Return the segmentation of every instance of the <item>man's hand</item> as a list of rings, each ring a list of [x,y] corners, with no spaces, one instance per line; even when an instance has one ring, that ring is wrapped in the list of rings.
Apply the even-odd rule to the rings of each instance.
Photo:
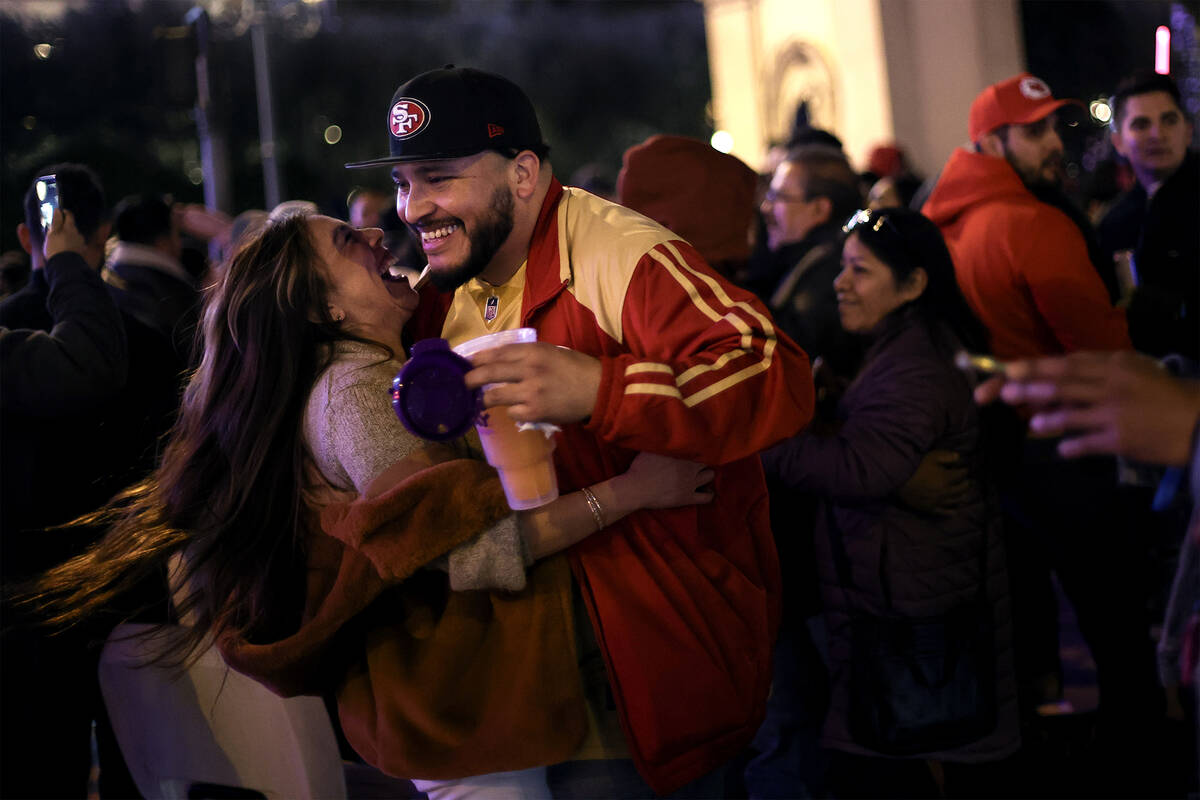
[[[959,454],[952,451],[934,450],[924,456],[913,475],[896,493],[899,500],[907,506],[920,512],[942,516],[948,516],[970,496],[972,485],[966,467],[961,461]]]
[[[50,228],[46,233],[43,250],[44,255],[47,261],[61,252],[72,251],[83,255],[87,242],[77,229],[72,212],[62,209],[55,209]]]
[[[472,388],[493,384],[484,393],[485,407],[507,405],[512,418],[519,422],[573,423],[585,420],[593,413],[600,383],[602,370],[598,359],[570,349],[543,342],[506,345],[472,355],[471,360],[475,368],[466,375],[467,387]]]
[[[1074,353],[1067,356],[1014,362],[1008,365],[1003,377],[991,380],[976,389],[976,400],[983,404],[999,397],[1009,404],[1027,406],[1035,412],[1029,423],[1032,433],[1043,436],[1066,435],[1058,445],[1059,454],[1068,459],[1091,454],[1116,454],[1139,461],[1169,466],[1184,466],[1188,460],[1192,434],[1200,416],[1200,382],[1175,378],[1152,358],[1126,351],[1107,353]]]

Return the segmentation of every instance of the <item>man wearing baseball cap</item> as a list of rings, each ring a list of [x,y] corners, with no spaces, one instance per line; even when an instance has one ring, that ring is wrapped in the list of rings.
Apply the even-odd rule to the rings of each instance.
[[[954,151],[922,211],[940,227],[953,256],[959,284],[972,309],[988,329],[993,353],[1003,359],[1043,357],[1083,350],[1112,351],[1131,347],[1123,312],[1113,306],[1079,227],[1063,211],[1037,198],[1035,191],[1061,182],[1063,144],[1055,129],[1056,113],[1077,101],[1056,99],[1044,81],[1025,73],[985,88],[971,104],[968,121],[971,148]],[[1119,524],[1115,466],[1109,458],[1061,462],[1051,440],[1011,437],[1016,446],[999,472],[1005,503],[1018,672],[1025,711],[1062,699],[1062,680],[1057,638],[1056,605],[1049,575],[1052,569],[1071,601],[1098,668],[1102,719],[1113,721],[1110,732],[1128,724],[1139,708],[1152,709],[1153,655],[1138,582],[1139,546]]]
[[[763,304],[716,274],[690,244],[652,220],[555,180],[533,106],[520,88],[496,74],[450,66],[418,75],[399,87],[386,111],[390,155],[348,167],[389,166],[396,186],[398,215],[420,238],[430,277],[410,328],[418,338],[439,336],[455,343],[498,330],[534,326],[539,342],[501,347],[475,356],[467,384],[485,387],[485,405],[508,405],[515,420],[559,423],[555,459],[563,492],[586,486],[623,471],[637,451],[650,451],[713,464],[715,500],[704,507],[637,512],[610,526],[596,513],[599,532],[568,552],[575,581],[581,672],[607,681],[608,701],[590,707],[593,730],[619,714],[621,737],[601,753],[577,754],[549,772],[549,782],[594,796],[666,794],[681,788],[720,795],[719,769],[750,741],[763,717],[770,676],[770,652],[779,616],[779,578],[758,451],[799,431],[810,419],[814,399],[807,357],[790,339],[779,337]],[[602,657],[603,669],[586,669],[589,653]]]
[[[985,88],[971,104],[967,128],[973,148],[954,151],[922,211],[940,227],[954,257],[960,285],[970,305],[990,332],[994,354],[1002,358],[1048,355],[1081,349],[1108,350],[1130,347],[1123,314],[1113,307],[1103,284],[1089,260],[1086,243],[1078,228],[1064,213],[1037,199],[1034,190],[1061,184],[1063,145],[1055,127],[1058,110],[1077,101],[1055,98],[1044,81],[1025,73]]]

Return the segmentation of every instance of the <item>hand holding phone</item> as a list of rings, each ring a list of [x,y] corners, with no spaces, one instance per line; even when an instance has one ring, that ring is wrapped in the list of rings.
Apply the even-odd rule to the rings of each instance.
[[[57,219],[57,223],[52,225],[46,233],[43,248],[43,252],[47,261],[62,252],[71,251],[84,256],[87,246],[87,242],[77,229],[73,215],[69,210],[59,209],[53,213]]]

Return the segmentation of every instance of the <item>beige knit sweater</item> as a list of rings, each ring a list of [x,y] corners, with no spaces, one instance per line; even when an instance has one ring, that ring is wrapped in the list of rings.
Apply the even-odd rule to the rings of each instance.
[[[306,406],[304,425],[305,442],[320,473],[333,488],[362,494],[375,478],[398,461],[413,456],[427,445],[401,425],[391,406],[391,382],[403,363],[390,359],[378,348],[357,342],[343,341],[334,344],[334,361],[317,379]],[[449,555],[433,561],[427,566],[449,571],[451,590],[462,591],[493,588],[520,591],[526,587],[525,568],[532,562],[517,529],[516,516],[511,514],[480,535],[450,551]],[[466,444],[455,445],[458,457],[466,456]]]

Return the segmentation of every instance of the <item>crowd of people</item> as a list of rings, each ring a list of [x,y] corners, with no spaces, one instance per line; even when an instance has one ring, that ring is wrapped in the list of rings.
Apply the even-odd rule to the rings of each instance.
[[[1200,462],[1199,169],[1189,116],[1170,77],[1138,72],[1115,88],[1111,138],[1134,180],[1095,229],[1063,189],[1063,145],[1056,124],[1073,106],[1027,72],[986,88],[965,112],[969,142],[923,183],[895,147],[880,148],[860,173],[828,131],[798,129],[765,175],[699,141],[662,134],[628,150],[611,198],[559,182],[534,108],[520,87],[496,74],[448,66],[405,80],[387,106],[388,155],[346,167],[390,172],[395,193],[356,188],[341,221],[302,201],[231,217],[148,193],[108,206],[99,176],[83,164],[51,164],[61,204],[45,227],[33,185],[18,233],[33,270],[0,305],[1,542],[4,589],[0,797],[83,797],[95,724],[102,797],[138,796],[107,723],[96,680],[98,647],[118,621],[153,621],[171,634],[156,657],[177,664],[214,642],[228,664],[280,693],[325,696],[350,757],[405,780],[430,798],[1046,796],[1060,792],[1138,796],[1194,790],[1200,584]],[[451,344],[526,326],[538,339],[474,354],[465,384],[518,422],[553,424],[559,498],[536,509],[513,511],[476,438],[428,442],[409,431],[392,410],[391,383],[415,342],[438,337]],[[1096,667],[1099,698],[1076,788],[1064,788],[1053,720],[1067,713],[1056,585],[1069,601]]]

